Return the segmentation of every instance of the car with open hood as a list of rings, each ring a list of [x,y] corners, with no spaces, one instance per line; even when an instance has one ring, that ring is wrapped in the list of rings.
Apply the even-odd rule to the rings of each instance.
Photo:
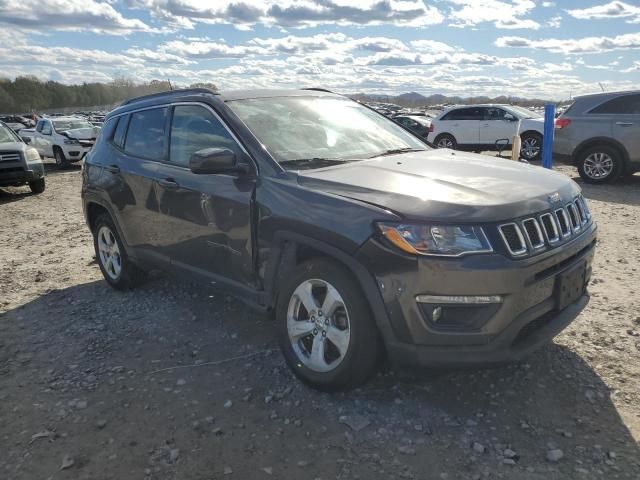
[[[435,149],[403,126],[348,98],[320,90],[252,90],[217,93],[204,89],[188,89],[132,99],[109,113],[98,141],[84,162],[82,196],[86,219],[93,236],[97,260],[106,281],[116,289],[131,288],[143,280],[148,269],[160,269],[230,291],[252,306],[273,312],[280,347],[289,367],[303,381],[319,389],[346,389],[367,380],[386,356],[398,365],[447,366],[484,365],[521,359],[546,343],[573,321],[588,302],[587,290],[595,248],[596,226],[579,186],[563,174],[527,164],[445,149]]]

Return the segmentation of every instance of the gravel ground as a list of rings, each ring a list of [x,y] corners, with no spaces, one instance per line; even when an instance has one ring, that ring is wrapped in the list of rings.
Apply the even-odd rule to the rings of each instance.
[[[277,350],[271,319],[218,292],[157,275],[135,292],[115,292],[103,281],[93,257],[92,241],[81,214],[79,170],[57,171],[50,165],[46,193],[36,196],[21,188],[0,191],[0,471],[2,479],[358,479],[521,479],[640,478],[640,263],[640,175],[606,187],[583,186],[601,230],[588,308],[555,342],[520,364],[491,369],[444,372],[398,372],[388,367],[363,388],[344,394],[322,394],[308,389],[293,379]]]

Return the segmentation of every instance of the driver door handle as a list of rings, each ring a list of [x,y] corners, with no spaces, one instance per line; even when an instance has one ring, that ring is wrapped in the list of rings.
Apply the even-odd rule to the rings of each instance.
[[[172,178],[168,178],[164,179],[160,179],[156,182],[161,186],[168,189],[173,189],[178,188],[179,184]]]
[[[615,123],[617,124],[615,125],[624,126],[631,126],[635,124],[632,122],[625,122],[619,121]]]

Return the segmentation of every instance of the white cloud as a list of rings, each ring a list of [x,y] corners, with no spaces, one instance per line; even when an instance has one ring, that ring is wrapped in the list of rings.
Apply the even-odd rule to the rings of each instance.
[[[197,23],[220,23],[229,24],[245,29],[257,24],[272,26],[302,28],[328,24],[349,25],[369,25],[390,24],[409,27],[420,27],[442,23],[443,17],[437,8],[425,5],[425,0],[217,0],[213,1],[193,0],[127,0],[130,7],[150,10],[155,17],[183,28],[192,28]]]
[[[551,28],[559,28],[561,25],[563,16],[562,18],[561,14],[553,17],[546,22],[546,26],[547,26]]]
[[[138,19],[132,18],[126,18],[112,6],[109,2],[96,0],[1,0],[0,5],[0,29],[3,24],[13,29],[31,30],[45,33],[50,29],[69,31],[91,31],[96,33],[113,35],[128,34],[132,32],[151,32],[158,31]]]
[[[567,13],[572,16],[579,19],[608,19],[627,18],[629,23],[640,23],[640,6],[635,6],[619,1],[613,1],[603,5],[599,5],[583,9],[579,9],[567,10]]]
[[[631,33],[610,37],[586,37],[578,39],[553,39],[533,40],[521,37],[501,37],[496,40],[495,45],[499,47],[530,48],[549,51],[557,53],[570,54],[588,54],[599,53],[617,50],[640,49],[640,33]]]
[[[451,26],[458,27],[474,26],[482,23],[493,22],[496,28],[505,29],[536,29],[540,28],[540,24],[534,20],[518,18],[529,13],[535,8],[535,2],[528,0],[447,0],[453,5],[449,17],[451,21]]]

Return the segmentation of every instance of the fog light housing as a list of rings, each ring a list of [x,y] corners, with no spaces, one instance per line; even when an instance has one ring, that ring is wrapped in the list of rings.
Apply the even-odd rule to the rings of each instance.
[[[499,310],[503,300],[502,296],[448,296],[418,295],[416,300],[425,323],[429,328],[440,331],[461,332],[478,332]]]

